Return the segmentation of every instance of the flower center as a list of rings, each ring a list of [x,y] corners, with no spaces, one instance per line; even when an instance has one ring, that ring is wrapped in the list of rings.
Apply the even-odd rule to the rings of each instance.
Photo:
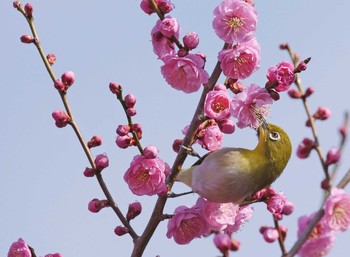
[[[233,29],[239,28],[239,27],[243,26],[243,23],[240,18],[236,17],[234,17],[230,18],[227,22],[228,26],[229,26]]]
[[[228,104],[225,100],[224,102],[225,99],[218,99],[218,101],[213,102],[211,107],[214,112],[218,113],[228,108]]]

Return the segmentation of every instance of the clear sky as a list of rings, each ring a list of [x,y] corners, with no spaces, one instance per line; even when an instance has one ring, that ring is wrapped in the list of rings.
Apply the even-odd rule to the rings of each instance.
[[[5,256],[11,243],[21,237],[36,249],[38,256],[56,252],[62,253],[65,257],[126,256],[130,255],[132,242],[128,236],[116,237],[112,230],[120,223],[108,208],[95,215],[87,211],[87,204],[93,198],[103,198],[102,193],[95,179],[83,177],[82,173],[88,163],[71,128],[57,129],[50,114],[53,110],[63,108],[60,99],[33,46],[20,43],[19,37],[30,32],[24,19],[12,6],[12,1],[0,1],[0,26],[2,33],[0,52],[0,110],[2,139],[0,159],[0,256]],[[150,41],[150,31],[156,21],[156,16],[148,16],[139,9],[139,0],[125,1],[43,1],[33,0],[34,14],[40,40],[46,52],[56,53],[57,63],[53,66],[57,76],[68,70],[76,72],[76,82],[67,94],[74,114],[86,140],[97,133],[103,137],[104,145],[93,150],[93,154],[106,153],[110,159],[110,167],[104,171],[104,177],[121,209],[125,212],[129,203],[139,200],[145,209],[134,224],[139,234],[147,221],[156,197],[138,197],[131,194],[122,178],[136,152],[136,148],[121,150],[115,146],[115,130],[118,125],[126,123],[121,107],[107,87],[111,80],[123,85],[125,92],[136,94],[138,115],[133,119],[144,127],[143,145],[155,144],[160,150],[160,157],[171,165],[175,157],[171,148],[172,140],[181,137],[181,130],[190,120],[201,92],[189,95],[173,90],[161,77],[159,68],[161,63],[153,53]],[[314,111],[320,106],[328,106],[333,116],[326,122],[316,122],[324,154],[339,142],[338,130],[345,110],[349,110],[349,63],[350,28],[348,19],[349,1],[302,1],[258,0],[256,6],[259,16],[257,39],[261,46],[261,69],[245,82],[246,85],[253,82],[263,86],[266,81],[265,75],[268,68],[289,57],[277,48],[280,43],[287,42],[304,58],[312,56],[312,61],[301,77],[304,87],[313,86],[316,91],[310,99],[310,108]],[[303,137],[311,137],[311,131],[303,125],[306,119],[302,104],[282,93],[281,99],[272,106],[271,122],[278,124],[289,133],[294,149],[292,159],[284,172],[274,186],[279,191],[284,191],[288,199],[295,203],[295,212],[280,223],[289,229],[286,243],[288,250],[296,239],[297,218],[318,209],[322,195],[319,185],[323,174],[315,152],[308,160],[299,160],[294,152]],[[216,57],[223,44],[216,36],[211,27],[213,8],[219,4],[219,0],[186,1],[174,0],[175,10],[172,14],[180,23],[182,36],[188,32],[196,31],[200,37],[199,50],[207,55],[206,71],[211,72],[216,62]],[[272,219],[263,204],[256,204],[253,219],[235,236],[242,244],[237,256],[281,256],[278,244],[266,244],[257,230],[262,225],[272,225]],[[164,222],[158,229],[144,256],[174,257],[179,256],[217,256],[218,252],[212,243],[212,238],[196,239],[190,245],[180,246],[165,237],[166,227]],[[252,148],[257,143],[254,131],[245,129],[225,138],[224,145]],[[349,236],[348,232],[338,236],[330,256],[340,256],[348,248]],[[165,212],[170,213],[179,205],[193,205],[197,196],[190,196],[168,201]],[[339,176],[350,168],[348,146],[339,170]],[[174,189],[179,193],[187,189],[177,184]],[[190,166],[193,159],[188,158],[185,164]]]

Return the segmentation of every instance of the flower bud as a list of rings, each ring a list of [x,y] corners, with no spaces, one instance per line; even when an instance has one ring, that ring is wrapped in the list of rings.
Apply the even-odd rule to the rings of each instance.
[[[333,148],[329,150],[327,154],[326,165],[329,165],[337,163],[340,159],[341,157],[341,153],[339,149],[337,148]]]
[[[135,96],[131,94],[127,94],[124,99],[126,107],[131,108],[133,108],[136,102],[136,98]]]
[[[329,180],[326,178],[322,180],[321,183],[321,188],[324,190],[328,190],[332,187],[331,186],[330,180]]]
[[[343,138],[347,136],[348,127],[347,124],[343,124],[339,129],[339,132]]]
[[[271,243],[275,241],[279,237],[279,233],[278,233],[277,229],[271,227],[267,227],[263,232],[263,237],[266,242]]]
[[[188,50],[184,48],[182,48],[178,50],[177,55],[180,57],[186,57],[184,56],[188,55]]]
[[[294,88],[292,88],[287,91],[289,92],[287,92],[290,97],[294,99],[302,98],[302,95],[300,91]]]
[[[172,148],[174,152],[178,153],[182,144],[182,139],[175,139],[172,145]]]
[[[122,136],[118,136],[116,140],[116,143],[118,147],[124,149],[132,145],[132,138],[130,136],[126,135]]]
[[[118,95],[117,96],[121,94],[122,90],[122,87],[118,84],[115,82],[110,82],[109,87],[110,91],[114,94]]]
[[[326,107],[319,107],[315,114],[313,114],[314,119],[325,120],[329,118],[331,114],[330,110]]]
[[[282,43],[284,44],[280,44],[279,47],[281,50],[285,50],[289,48],[289,47],[288,43]]]
[[[17,9],[19,9],[21,7],[21,3],[18,1],[14,1],[13,3],[13,7]]]
[[[109,166],[109,160],[106,154],[100,154],[96,156],[95,161],[96,168],[98,172],[100,172],[105,168]]]
[[[22,35],[20,38],[21,42],[24,43],[28,43],[26,44],[33,43],[35,41],[33,37],[29,35]]]
[[[158,150],[155,146],[151,145],[147,146],[144,150],[144,156],[148,159],[155,159],[158,155]]]
[[[307,69],[307,64],[306,63],[302,61],[303,62],[300,62],[295,70],[296,73],[299,73]]]
[[[283,207],[282,214],[287,215],[291,215],[289,214],[293,213],[294,209],[294,204],[290,201],[286,201]]]
[[[119,125],[116,130],[116,132],[119,136],[123,136],[127,135],[130,131],[130,126],[128,125]]]
[[[166,1],[161,1],[158,5],[158,7],[163,14],[166,14],[173,10],[173,6],[169,0],[164,0]]]
[[[230,119],[223,119],[225,120],[220,120],[218,123],[220,129],[222,133],[229,134],[230,134],[234,133],[235,129],[235,123]]]
[[[314,141],[308,138],[304,138],[302,142],[299,145],[297,151],[297,156],[302,159],[303,159],[307,158],[310,154],[313,148],[314,150],[315,145]]]
[[[132,116],[131,117],[136,115],[137,113],[135,108],[127,108],[126,112],[128,116]]]
[[[91,200],[88,205],[88,210],[91,212],[96,213],[100,211],[103,207],[102,201],[99,200],[95,198]]]
[[[132,125],[131,130],[132,132],[136,133],[138,139],[141,139],[142,137],[142,126],[139,124],[136,123]]]
[[[52,114],[52,116],[55,121],[55,125],[60,128],[65,127],[70,121],[70,117],[64,111],[60,110],[55,110]]]
[[[304,97],[308,97],[314,93],[314,91],[315,91],[313,87],[308,87],[306,90],[305,94],[304,92]]]
[[[56,254],[47,254],[43,257],[63,257],[63,255],[59,253],[54,253]]]
[[[219,233],[215,235],[213,240],[215,245],[221,252],[225,252],[229,250],[231,247],[231,239],[227,234],[223,233]]]
[[[93,177],[95,174],[94,169],[87,167],[84,171],[83,173],[85,177]]]
[[[128,213],[127,211],[126,219],[129,221],[135,218],[141,213],[142,209],[141,203],[137,202],[133,202],[135,203],[130,204],[128,208]]]
[[[244,85],[240,82],[237,81],[235,82],[227,84],[229,85],[229,89],[235,94],[241,93],[244,89]],[[228,80],[232,80],[231,78]]]
[[[238,251],[240,247],[240,242],[237,240],[232,239],[231,242],[231,246],[230,250],[233,251]]]
[[[26,4],[25,4],[24,8],[26,15],[28,19],[32,19],[33,17],[33,8],[32,4],[28,3]]]
[[[279,228],[281,236],[283,241],[286,239],[288,229],[287,228],[287,227],[280,225]]]
[[[88,147],[90,148],[100,146],[102,143],[102,137],[98,135],[94,136],[89,140],[89,142],[87,144]]]
[[[74,72],[70,71],[68,71],[66,72],[61,75],[61,79],[64,84],[65,84],[66,88],[66,90],[74,83],[75,79]]]
[[[51,53],[52,54],[48,54],[46,57],[47,60],[50,66],[52,66],[56,61],[56,56],[55,55]]]
[[[183,37],[183,41],[185,48],[191,50],[197,47],[199,43],[199,37],[197,33],[196,32],[192,32],[187,34]]]
[[[66,87],[65,85],[61,80],[57,79],[56,81],[55,79],[54,86],[57,90],[61,92],[65,92],[66,91]]]
[[[128,233],[128,228],[122,226],[118,226],[114,229],[114,233],[118,236],[122,236]]]

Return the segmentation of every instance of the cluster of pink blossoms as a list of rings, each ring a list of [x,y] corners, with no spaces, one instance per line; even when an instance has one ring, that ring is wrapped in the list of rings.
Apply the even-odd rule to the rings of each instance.
[[[238,205],[231,203],[218,203],[210,202],[203,198],[199,198],[196,204],[192,207],[182,206],[177,207],[172,218],[168,222],[168,226],[167,237],[169,238],[173,237],[176,243],[181,244],[189,244],[194,238],[198,238],[202,236],[206,236],[211,233],[218,232],[231,234],[234,232],[238,231],[242,224],[251,219],[253,210],[250,206],[240,207]]]
[[[315,256],[319,257],[327,255],[331,249],[335,240],[335,233],[340,232],[346,231],[350,226],[350,194],[346,194],[342,189],[333,188],[330,195],[327,199],[325,203],[324,208],[325,214],[314,229],[308,239],[301,248],[298,253],[300,257],[306,257]],[[299,228],[298,232],[298,236],[300,236],[313,218],[315,213],[308,216],[303,216],[299,218],[298,223]]]
[[[8,252],[8,253],[7,257],[32,257],[32,253],[30,248],[25,241],[21,238],[19,238],[18,241],[12,243]],[[56,253],[52,254],[47,254],[43,257],[61,257],[63,256],[59,253]]]

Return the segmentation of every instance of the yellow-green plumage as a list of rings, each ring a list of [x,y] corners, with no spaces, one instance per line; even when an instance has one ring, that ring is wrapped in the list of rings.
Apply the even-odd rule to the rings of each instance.
[[[209,154],[199,165],[195,165],[188,169],[180,171],[177,179],[191,187],[194,192],[212,202],[230,202],[239,203],[251,195],[273,183],[282,172],[287,164],[291,155],[291,144],[288,136],[282,129],[275,125],[263,123],[258,129],[259,141],[255,149],[251,150],[240,148],[223,148]]]

